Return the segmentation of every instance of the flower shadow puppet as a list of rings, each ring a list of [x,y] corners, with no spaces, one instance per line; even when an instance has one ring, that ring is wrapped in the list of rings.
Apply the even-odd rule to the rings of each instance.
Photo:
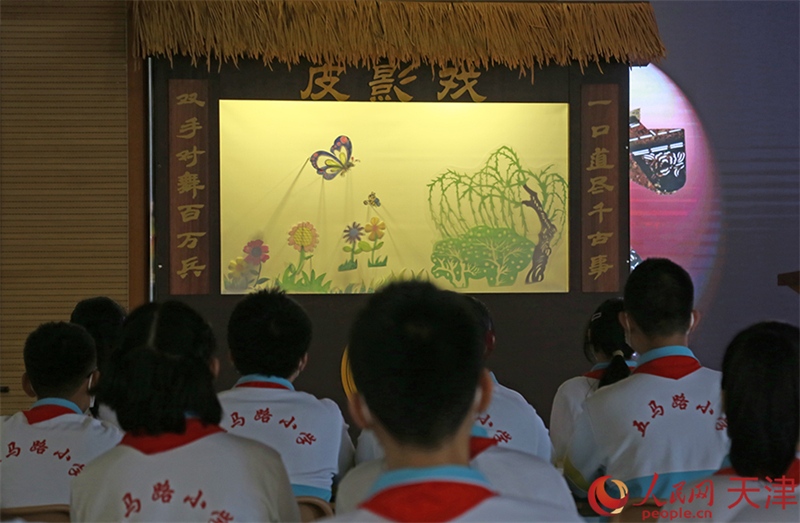
[[[384,246],[384,242],[379,240],[384,236],[386,228],[386,224],[377,217],[373,217],[370,221],[364,228],[368,234],[368,238],[372,243],[365,241],[360,241],[357,246],[364,252],[371,252],[372,254],[368,262],[368,267],[383,267],[387,265],[388,255],[381,258],[376,256],[376,252]]]
[[[308,272],[304,271],[305,263],[313,257],[312,253],[319,243],[319,235],[315,227],[309,222],[300,222],[290,229],[288,236],[288,244],[300,253],[297,265],[290,263],[280,277],[276,279],[276,285],[286,291],[327,293],[330,289],[331,281],[325,281],[326,273],[317,276],[313,268]]]
[[[344,252],[350,253],[350,258],[340,265],[339,264],[338,270],[343,272],[356,269],[358,266],[358,261],[354,257],[364,251],[358,245],[364,233],[364,228],[358,223],[354,221],[351,225],[347,225],[344,229],[342,238],[349,244],[343,247]]]
[[[254,291],[258,290],[268,282],[269,278],[261,276],[263,265],[270,258],[269,253],[269,247],[260,239],[249,241],[244,247],[242,251],[247,255],[244,257],[238,257],[230,261],[228,265],[228,271],[224,280],[224,286],[226,291],[239,292],[250,290]]]

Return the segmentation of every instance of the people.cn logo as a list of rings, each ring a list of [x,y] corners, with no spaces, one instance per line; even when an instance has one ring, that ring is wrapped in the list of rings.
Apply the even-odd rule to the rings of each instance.
[[[591,485],[588,491],[588,501],[591,507],[598,515],[607,516],[618,514],[623,510],[629,498],[629,491],[627,486],[624,482],[614,479],[607,475],[596,479]],[[618,497],[613,497],[606,492],[606,481],[609,480],[618,488]]]

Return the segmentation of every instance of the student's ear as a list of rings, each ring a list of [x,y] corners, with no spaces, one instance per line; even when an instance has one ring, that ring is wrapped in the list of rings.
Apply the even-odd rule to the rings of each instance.
[[[362,396],[357,392],[350,395],[348,399],[348,407],[351,415],[356,424],[362,429],[370,429],[373,423],[371,413]]]
[[[687,335],[695,331],[700,322],[702,318],[702,314],[697,310],[693,308],[691,315],[689,328],[687,332]]]
[[[99,369],[95,369],[89,376],[89,378],[87,381],[87,385],[86,389],[88,395],[92,389],[97,386],[100,377],[100,373]]]
[[[627,313],[624,311],[620,311],[618,314],[618,320],[627,335],[631,334],[630,333],[630,325]]]
[[[309,356],[307,352],[300,360],[299,364],[298,365],[297,372],[298,374],[302,372],[305,368],[308,362]]]
[[[212,374],[214,380],[216,380],[219,374],[220,368],[220,360],[216,356],[212,356],[209,365],[210,370]]]
[[[487,359],[493,352],[495,348],[496,342],[496,338],[495,334],[493,330],[490,330],[486,332],[484,343],[485,343],[484,359]]]
[[[33,388],[33,387],[27,374],[27,372],[23,373],[21,381],[23,390],[28,396],[33,398],[37,397],[37,395]]]
[[[491,400],[494,387],[494,383],[488,369],[484,368],[481,372],[475,398],[474,410],[478,413],[485,412],[488,408]]]

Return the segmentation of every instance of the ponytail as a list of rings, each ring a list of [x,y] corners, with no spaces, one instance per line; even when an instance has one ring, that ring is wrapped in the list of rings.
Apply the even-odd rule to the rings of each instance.
[[[598,389],[617,382],[629,376],[631,372],[624,354],[620,349],[613,352],[613,356],[603,375],[598,383]]]
[[[591,318],[587,331],[588,341],[595,352],[602,353],[610,360],[603,375],[598,384],[598,388],[615,383],[631,375],[627,360],[633,357],[633,349],[625,342],[625,333],[618,319],[619,314],[623,309],[623,302],[621,298],[613,298],[603,302],[597,309]]]

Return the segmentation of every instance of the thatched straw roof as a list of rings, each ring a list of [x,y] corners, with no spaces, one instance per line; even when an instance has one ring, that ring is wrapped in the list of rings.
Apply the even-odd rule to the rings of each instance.
[[[194,61],[236,62],[239,58],[253,58],[268,62],[295,64],[303,57],[313,62],[357,66],[371,66],[381,59],[430,65],[463,64],[475,67],[502,65],[527,71],[537,66],[577,62],[582,65],[615,61],[630,64],[643,64],[664,58],[665,50],[659,36],[653,10],[648,2],[592,3],[565,2],[436,2],[349,0],[302,1],[298,0],[219,0],[215,1],[181,0],[156,1],[134,0],[132,6],[135,56],[189,56]]]

